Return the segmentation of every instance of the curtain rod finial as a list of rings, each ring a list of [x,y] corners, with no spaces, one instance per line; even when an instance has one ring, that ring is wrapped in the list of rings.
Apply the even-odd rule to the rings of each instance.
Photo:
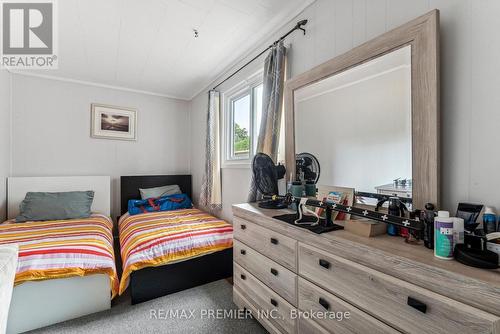
[[[308,20],[306,19],[299,21],[296,26],[296,29],[302,30],[304,35],[306,34],[306,31],[302,26],[306,25],[308,22]]]

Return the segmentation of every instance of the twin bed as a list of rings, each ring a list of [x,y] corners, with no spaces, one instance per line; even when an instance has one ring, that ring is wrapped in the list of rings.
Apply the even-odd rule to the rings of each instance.
[[[161,212],[145,213],[129,216],[126,207],[127,200],[140,198],[139,189],[166,185],[177,184],[186,195],[191,196],[191,175],[173,175],[169,176],[133,176],[121,178],[121,192],[122,214],[118,223],[122,260],[124,269],[120,284],[116,272],[113,248],[113,223],[110,217],[110,178],[97,176],[87,177],[37,177],[8,179],[8,219],[15,218],[19,211],[19,204],[29,191],[56,192],[93,190],[95,192],[91,218],[19,223],[8,221],[0,225],[0,244],[15,243],[19,244],[19,261],[7,328],[8,333],[18,333],[111,308],[111,299],[129,286],[133,304],[141,302],[232,275],[232,227],[225,222],[194,208]]]
[[[121,176],[121,210],[122,216],[119,220],[120,242],[124,272],[121,281],[122,291],[127,283],[128,274],[130,273],[130,289],[132,305],[171,293],[220,279],[232,276],[232,226],[223,221],[196,209],[189,209],[127,216],[127,204],[130,199],[140,198],[139,189],[175,184],[179,186],[182,193],[187,194],[191,199],[191,175],[161,175],[157,176]],[[142,252],[143,258],[139,260],[131,259],[132,263],[126,263],[134,249],[130,248],[133,243],[147,246],[146,250]],[[188,241],[187,245],[182,243]]]

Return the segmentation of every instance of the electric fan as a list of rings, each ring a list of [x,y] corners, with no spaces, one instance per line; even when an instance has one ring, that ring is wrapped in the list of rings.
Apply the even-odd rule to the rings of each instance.
[[[303,152],[296,155],[296,177],[297,181],[302,181],[300,182],[311,184],[315,184],[318,182],[320,175],[320,165],[318,159],[313,155],[307,152]]]
[[[272,159],[267,155],[263,153],[257,153],[254,157],[252,163],[252,169],[257,188],[264,197],[271,197],[279,194],[278,185],[278,180],[284,177],[286,171],[284,166],[280,164],[275,165]],[[270,209],[284,209],[288,206],[283,199],[267,199],[259,202],[258,207]]]

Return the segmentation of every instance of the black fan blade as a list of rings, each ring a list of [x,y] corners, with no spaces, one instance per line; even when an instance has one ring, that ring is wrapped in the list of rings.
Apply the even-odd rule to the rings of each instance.
[[[263,153],[257,153],[254,158],[252,163],[252,167],[256,184],[258,189],[262,194],[267,195],[274,195],[278,194],[278,186],[277,169],[272,159],[267,155]]]

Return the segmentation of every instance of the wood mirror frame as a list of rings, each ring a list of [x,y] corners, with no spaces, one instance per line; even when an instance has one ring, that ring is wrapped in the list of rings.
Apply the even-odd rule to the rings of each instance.
[[[440,195],[440,184],[439,153],[440,145],[439,130],[440,126],[439,97],[439,11],[436,9],[365,43],[285,82],[285,117],[286,165],[288,170],[287,174],[295,178],[295,155],[294,92],[301,88],[393,51],[404,46],[411,45],[411,87],[412,155],[413,207],[423,209],[426,202],[430,202],[439,207]]]

